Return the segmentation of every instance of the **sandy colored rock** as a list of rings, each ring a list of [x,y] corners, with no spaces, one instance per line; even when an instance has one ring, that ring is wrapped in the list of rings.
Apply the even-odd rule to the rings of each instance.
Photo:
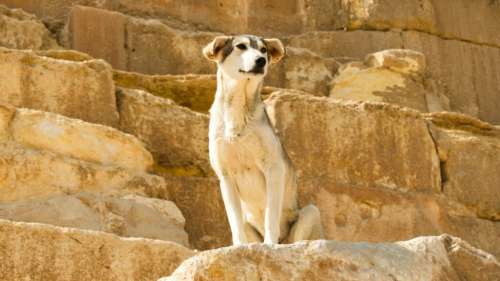
[[[59,48],[59,47],[55,40],[51,37],[50,33],[43,24],[34,16],[19,9],[10,9],[0,4],[0,46],[15,49],[42,49]]]
[[[227,33],[252,33],[270,36],[280,36],[318,30],[362,29],[386,31],[390,29],[405,30],[416,30],[445,37],[484,44],[500,46],[500,40],[497,35],[497,28],[500,24],[498,16],[500,6],[499,2],[488,0],[476,0],[473,4],[468,0],[445,1],[441,0],[406,0],[394,1],[378,0],[368,1],[354,0],[346,1],[342,0],[286,1],[274,1],[248,0],[237,2],[226,0],[211,0],[200,3],[196,2],[144,0],[140,2],[125,0],[3,0],[2,3],[34,13],[47,22],[64,22],[71,8],[76,4],[88,5],[96,7],[144,17],[156,17],[178,27],[189,29],[217,30]],[[274,28],[267,27],[271,20]]]
[[[147,149],[153,153],[156,164],[170,170],[175,174],[177,169],[181,174],[204,175],[212,173],[208,159],[208,116],[177,105],[171,100],[154,96],[141,90],[120,89],[117,96],[120,115],[120,130],[136,136],[145,143]]]
[[[322,222],[326,238],[341,241],[357,241],[378,242],[404,240],[423,235],[438,235],[446,233],[462,238],[477,247],[487,251],[498,257],[500,253],[500,223],[477,218],[475,212],[453,198],[438,194],[432,194],[408,192],[401,192],[373,187],[360,187],[339,184],[326,176],[312,179],[299,179],[299,203],[301,207],[313,203],[320,209]]]
[[[125,27],[127,22],[127,17],[119,13],[105,11],[88,7],[77,6],[72,9],[67,28],[70,30],[71,38],[71,48],[90,54],[96,58],[105,59],[112,65],[114,69],[126,70],[127,66],[126,33]]]
[[[497,279],[500,274],[500,272],[498,260],[493,257],[489,254],[479,249],[473,247],[469,244],[460,239],[448,236],[441,236],[441,239],[447,250],[449,259],[459,276],[466,280],[479,280],[492,281]]]
[[[444,235],[437,237],[421,237],[402,242],[373,244],[367,243],[354,243],[319,240],[315,241],[301,242],[291,245],[272,245],[254,244],[242,246],[237,246],[204,252],[185,261],[170,277],[159,279],[159,281],[182,281],[195,280],[200,281],[209,280],[213,281],[224,280],[246,281],[251,280],[285,280],[289,281],[302,280],[347,280],[351,281],[370,280],[402,280],[415,281],[419,280],[452,281],[462,280],[459,274],[465,272],[476,281],[479,276],[489,278],[484,280],[494,280],[494,275],[500,273],[500,265],[497,260],[490,255],[479,251],[467,253],[461,260],[468,259],[489,269],[490,273],[482,273],[469,265],[460,262],[455,259],[451,262],[447,248],[449,242],[444,243],[445,239],[465,243],[454,237]]]
[[[151,168],[153,164],[153,160],[151,155],[143,146],[141,142],[131,135],[125,134],[115,129],[101,125],[93,124],[55,114],[35,110],[23,109],[18,109],[11,123],[11,132],[14,140],[19,143],[42,150],[46,150],[78,159],[105,165],[111,165],[121,167],[132,170],[143,172]]]
[[[436,142],[441,164],[441,168],[443,176],[443,192],[447,196],[463,203],[476,212],[479,217],[496,221],[500,221],[500,195],[499,191],[500,183],[500,128],[489,125],[478,120],[464,115],[449,113],[439,113],[426,116],[434,123],[431,131]]]
[[[0,141],[3,141],[9,137],[10,137],[10,123],[16,112],[15,108],[6,104],[4,104],[0,103]]]
[[[286,48],[286,55],[282,61],[275,65],[270,66],[268,75],[265,79],[265,84],[277,87],[301,90],[317,96],[324,96],[328,94],[329,90],[329,84],[338,67],[338,63],[333,59],[326,59],[319,56],[306,49],[296,48]]]
[[[347,63],[341,66],[337,74],[333,79],[329,96],[336,99],[349,100],[386,102],[415,109],[424,112],[449,110],[449,102],[446,96],[437,91],[437,87],[433,87],[432,79],[425,74],[425,57],[420,53],[411,50],[391,49],[367,55],[363,62],[358,61]]]
[[[403,190],[440,192],[440,183],[439,160],[431,137],[424,120],[416,111],[398,108],[393,106],[379,103],[341,102],[330,99],[277,92],[266,101],[266,107],[269,117],[297,171],[299,176],[305,178],[328,177],[340,184],[363,187],[364,186]]]
[[[106,166],[70,158],[47,151],[27,148],[16,143],[5,142],[0,145],[0,202],[5,203],[44,197],[59,194],[72,194],[84,191],[114,194],[135,194],[156,197],[166,198],[165,182],[161,177],[107,165]]]
[[[24,107],[53,112],[90,122],[114,126],[118,121],[111,67],[100,60],[91,60],[79,62],[55,59],[38,55],[30,51],[18,51],[6,49],[0,49],[0,90],[2,94],[0,101],[9,103],[17,107]]]
[[[0,219],[0,280],[47,280],[62,281],[79,280],[83,281],[100,280],[134,280],[149,281],[170,274],[181,262],[194,254],[191,250],[172,242],[135,238],[120,238],[111,234],[99,232],[57,227],[41,224],[12,222]]]
[[[7,204],[0,204],[0,218],[14,221],[35,222],[67,227],[107,232],[126,237],[138,237],[171,241],[189,248],[188,235],[184,230],[184,218],[173,202],[163,200],[130,195],[122,197],[113,197],[91,193],[79,193],[74,195],[59,195],[51,196],[41,199],[23,201]]]
[[[179,177],[163,174],[165,180],[169,195],[168,199],[173,201],[181,211],[186,220],[185,230],[188,232],[191,245],[196,249],[204,250],[227,246],[232,244],[230,229],[220,192],[218,180],[216,178],[194,177]]]
[[[496,71],[497,67],[500,63],[500,48],[496,47],[457,40],[446,40],[436,36],[420,32],[408,31],[397,32],[393,31],[363,31],[359,30],[344,32],[340,31],[322,32],[312,32],[290,37],[287,41],[288,46],[306,48],[324,57],[345,57],[363,59],[366,55],[386,49],[400,48],[413,50],[424,53],[428,72],[436,81],[438,88],[445,88],[444,93],[449,99],[451,110],[474,116],[494,124],[500,124],[500,115],[497,110],[500,106],[500,98],[498,94],[498,82],[500,78],[500,72]]]
[[[440,79],[445,83],[449,90],[449,97],[451,109],[458,112],[473,116],[494,124],[500,124],[500,114],[498,110],[500,106],[500,100],[498,82],[500,79],[500,72],[496,70],[500,64],[500,48],[473,44],[461,41],[451,40],[443,40],[437,37],[417,32],[405,32],[402,37],[404,47],[424,53],[427,59],[429,72],[435,77]]]
[[[149,74],[186,74],[193,73],[214,74],[217,66],[204,58],[201,52],[202,48],[221,33],[189,31],[173,28],[164,22],[157,20],[148,20],[94,8],[77,6],[71,10],[71,19],[68,28],[69,47],[82,51],[87,52],[93,56],[104,59],[111,63],[115,68]],[[277,65],[271,66],[269,75],[266,84],[276,87],[298,89],[317,95],[326,95],[328,91],[328,84],[337,68],[337,62],[333,59],[325,59],[309,51],[301,49],[289,49],[287,57]],[[96,38],[91,34],[101,29],[112,30],[116,36],[109,36]],[[170,78],[159,77],[154,80],[156,85]],[[114,78],[126,78],[123,73],[118,73]],[[110,22],[105,25],[95,23]],[[129,83],[123,79],[116,80]]]
[[[156,96],[173,100],[177,104],[198,112],[207,113],[213,101],[216,90],[216,80],[215,75],[146,75],[138,73],[118,71],[114,71],[114,76],[115,84],[120,87],[143,90]]]

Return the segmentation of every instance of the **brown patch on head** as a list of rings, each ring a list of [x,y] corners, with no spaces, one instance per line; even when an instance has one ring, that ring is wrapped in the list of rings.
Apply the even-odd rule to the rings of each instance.
[[[279,39],[273,38],[271,39],[264,39],[264,41],[268,50],[268,53],[270,57],[271,63],[276,63],[280,61],[285,55],[286,52],[284,47],[282,43]]]
[[[203,53],[205,57],[209,60],[214,61],[223,61],[232,51],[232,45],[231,43],[233,39],[231,36],[217,36],[213,41],[203,48]]]

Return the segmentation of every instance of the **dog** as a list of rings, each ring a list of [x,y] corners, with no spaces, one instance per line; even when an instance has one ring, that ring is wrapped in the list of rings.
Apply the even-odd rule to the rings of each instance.
[[[232,234],[233,245],[255,242],[263,242],[267,244],[274,244],[282,242],[291,243],[301,240],[323,239],[323,231],[320,220],[320,211],[312,204],[299,210],[297,200],[297,189],[295,172],[289,159],[271,125],[260,94],[264,77],[267,73],[269,65],[280,61],[285,54],[285,49],[280,39],[264,39],[250,35],[239,36],[218,36],[203,49],[204,56],[209,60],[217,63],[217,88],[214,101],[210,109],[209,138],[209,156],[211,165],[220,181],[221,192]]]

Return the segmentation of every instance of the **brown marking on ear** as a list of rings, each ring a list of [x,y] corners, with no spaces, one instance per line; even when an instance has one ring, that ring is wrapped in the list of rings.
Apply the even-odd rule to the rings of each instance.
[[[268,54],[270,55],[271,59],[271,63],[276,63],[278,62],[285,56],[286,52],[285,48],[280,40],[275,38],[271,38],[273,39],[264,39],[264,41],[268,50]]]
[[[209,60],[213,61],[217,61],[219,60],[219,56],[218,55],[222,49],[226,46],[228,42],[232,41],[232,37],[230,36],[217,36],[214,40],[203,48],[203,53],[205,57]],[[226,56],[228,55],[227,53]]]

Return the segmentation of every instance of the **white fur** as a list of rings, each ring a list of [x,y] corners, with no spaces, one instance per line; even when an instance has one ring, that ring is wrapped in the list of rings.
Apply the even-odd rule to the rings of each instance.
[[[260,50],[267,45],[260,41],[256,49],[249,46],[245,51],[235,47],[231,54],[221,63],[221,55],[209,52],[220,47],[221,42],[217,38],[203,50],[207,57],[218,62],[216,97],[210,110],[209,151],[211,164],[219,179],[223,199],[232,233],[233,244],[256,242],[275,243],[282,241],[289,235],[290,242],[306,239],[321,238],[323,234],[317,208],[311,205],[301,210],[297,206],[295,174],[292,165],[282,147],[279,139],[272,129],[260,97],[260,91],[264,77],[267,72],[267,62],[263,74],[243,73],[254,69],[256,58],[265,57],[268,61],[268,55]],[[236,37],[229,44],[237,45],[241,43],[249,44],[248,37]],[[289,234],[291,226],[293,233]],[[274,57],[273,61],[280,60]]]

